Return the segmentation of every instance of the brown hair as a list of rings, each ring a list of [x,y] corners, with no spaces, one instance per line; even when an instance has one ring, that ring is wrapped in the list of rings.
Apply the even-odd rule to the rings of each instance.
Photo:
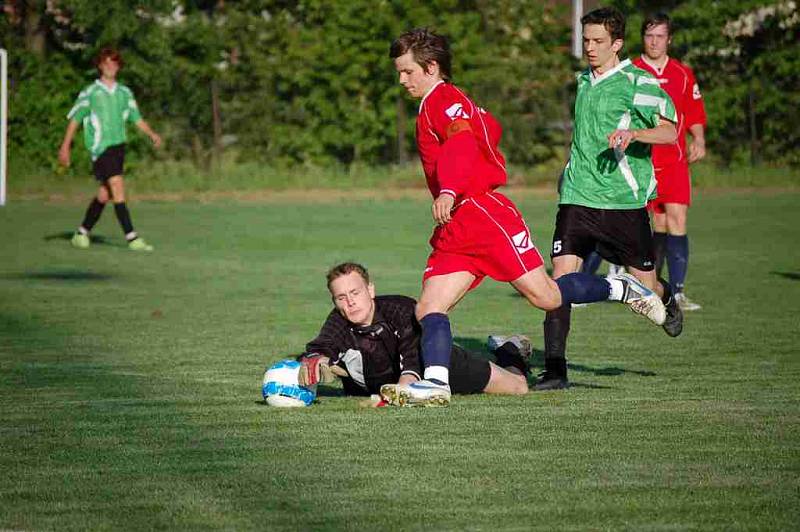
[[[624,39],[625,35],[625,30],[626,24],[625,17],[618,9],[611,7],[604,7],[592,11],[585,15],[581,19],[581,24],[584,26],[588,24],[603,25],[610,35],[612,40]]]
[[[355,272],[359,274],[364,280],[367,285],[371,284],[368,271],[363,265],[352,262],[344,262],[333,267],[326,273],[327,285],[328,289],[330,290],[331,283],[336,279],[342,276]]]
[[[104,47],[106,48],[101,49],[94,59],[94,64],[96,68],[100,71],[100,66],[106,59],[110,59],[118,64],[121,69],[124,63],[121,55],[117,49],[109,47]]]
[[[665,25],[668,32],[668,36],[672,36],[673,30],[670,17],[664,13],[656,13],[645,18],[642,23],[641,30],[641,36],[643,37],[646,31],[654,27],[661,25]]]
[[[405,32],[393,41],[390,47],[389,56],[395,59],[409,52],[413,55],[415,62],[425,69],[434,61],[439,65],[441,78],[449,82],[451,75],[451,64],[452,58],[447,38],[425,28],[418,28]]]

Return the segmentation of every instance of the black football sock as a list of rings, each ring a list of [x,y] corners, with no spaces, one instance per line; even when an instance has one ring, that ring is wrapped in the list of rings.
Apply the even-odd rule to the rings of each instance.
[[[667,234],[662,232],[653,232],[654,260],[656,275],[660,277],[662,272],[666,257],[667,249],[666,251],[667,241]]]
[[[666,305],[670,303],[673,295],[673,290],[671,284],[664,279],[660,277],[658,279],[661,284],[663,288],[663,295],[661,299],[664,304]]]
[[[571,309],[571,305],[566,304],[553,311],[547,312],[544,323],[544,338],[545,348],[544,359],[546,372],[565,379],[567,378],[566,349],[566,343],[570,327]]]
[[[105,204],[100,202],[95,196],[90,203],[87,209],[79,230],[81,233],[88,234],[96,224],[100,217],[105,206]]]
[[[126,238],[129,241],[135,240],[137,236],[134,230],[131,220],[130,215],[125,202],[115,203],[114,206],[115,212],[120,225],[122,228]]]

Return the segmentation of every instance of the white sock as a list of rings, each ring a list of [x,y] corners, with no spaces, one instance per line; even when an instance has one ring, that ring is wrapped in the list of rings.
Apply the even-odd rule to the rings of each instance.
[[[89,230],[86,229],[82,226],[81,225],[78,229],[78,233],[82,234],[83,235],[87,235],[89,234]]]
[[[610,291],[609,295],[607,299],[610,301],[621,301],[623,297],[624,291],[624,286],[621,280],[617,279],[606,279],[610,286]]]
[[[430,366],[425,368],[424,373],[424,379],[426,380],[435,379],[449,385],[449,368],[444,366]]]

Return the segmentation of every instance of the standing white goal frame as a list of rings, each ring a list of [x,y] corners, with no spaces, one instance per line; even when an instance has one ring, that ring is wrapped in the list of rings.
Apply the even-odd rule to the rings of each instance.
[[[8,59],[6,50],[0,48],[0,148],[0,206],[4,206],[6,202],[7,155],[7,67]]]

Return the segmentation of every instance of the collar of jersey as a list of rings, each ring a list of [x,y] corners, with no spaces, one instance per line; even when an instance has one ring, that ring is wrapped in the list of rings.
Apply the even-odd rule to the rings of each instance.
[[[97,84],[103,89],[110,94],[114,93],[119,83],[115,81],[113,87],[109,88],[99,79],[98,79],[94,82]]]
[[[654,70],[657,75],[662,76],[666,68],[670,61],[669,55],[667,56],[667,60],[664,64],[660,69],[651,63],[646,59],[643,54],[640,59],[651,68]]]
[[[630,65],[631,63],[630,59],[626,59],[621,62],[612,69],[597,77],[593,75],[591,68],[589,70],[589,75],[590,81],[592,86],[594,86],[617,73],[617,72]]]
[[[419,111],[421,112],[423,104],[426,98],[440,85],[445,83],[445,81],[444,80],[440,80],[430,88],[422,98],[419,107]]]

